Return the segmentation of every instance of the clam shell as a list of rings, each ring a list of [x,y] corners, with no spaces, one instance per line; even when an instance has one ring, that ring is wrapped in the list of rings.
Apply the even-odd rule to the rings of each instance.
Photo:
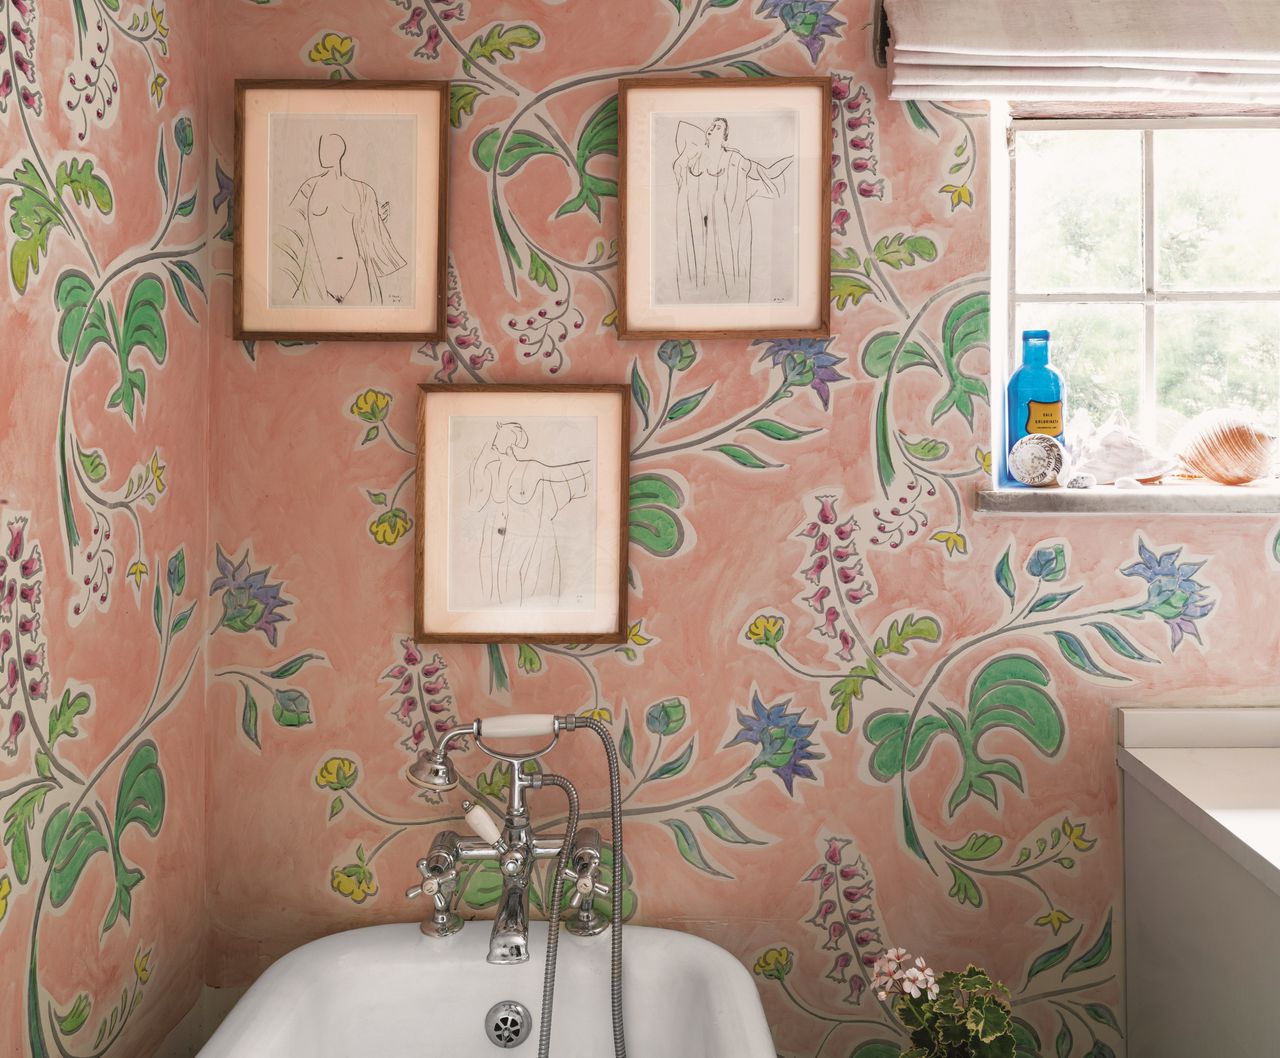
[[[1191,425],[1178,454],[1184,465],[1194,473],[1222,484],[1233,485],[1243,484],[1271,475],[1276,437],[1239,415],[1229,413],[1210,413],[1196,419]]]

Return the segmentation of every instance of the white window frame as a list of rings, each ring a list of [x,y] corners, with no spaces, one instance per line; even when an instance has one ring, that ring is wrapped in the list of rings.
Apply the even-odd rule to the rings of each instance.
[[[1026,304],[1068,303],[1137,305],[1143,308],[1144,318],[1142,359],[1139,368],[1139,430],[1148,437],[1153,434],[1156,415],[1156,368],[1157,364],[1155,306],[1168,303],[1255,302],[1280,304],[1280,289],[1239,291],[1156,291],[1155,193],[1154,132],[1162,130],[1280,128],[1280,118],[1238,116],[1234,117],[1126,118],[1011,118],[1008,122],[1008,243],[1005,270],[1007,277],[1007,355],[1005,361],[1005,379],[1017,367],[1019,351],[1016,322],[1018,306]],[[1141,226],[1143,269],[1142,289],[1136,292],[1108,293],[1073,291],[1030,294],[1017,291],[1016,257],[1017,207],[1016,143],[1018,133],[1026,131],[1076,131],[1135,130],[1142,131],[1142,221]]]

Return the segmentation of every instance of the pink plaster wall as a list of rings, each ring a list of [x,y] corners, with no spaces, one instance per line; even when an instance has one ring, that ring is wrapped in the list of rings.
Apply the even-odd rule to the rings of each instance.
[[[203,284],[205,120],[203,4],[189,0],[154,6],[86,3],[82,33],[70,2],[7,0],[0,35],[0,201],[6,219],[0,388],[0,723],[7,740],[0,755],[0,967],[0,1054],[148,1054],[194,1000],[204,977],[204,677],[202,645],[208,626],[203,574],[207,526],[207,370]],[[111,400],[122,380],[122,355],[138,386],[131,403]],[[88,303],[91,307],[77,364],[66,362]],[[60,500],[60,448],[65,446],[67,501]],[[174,290],[178,274],[193,313],[185,312]],[[165,154],[167,192],[158,175],[158,152]]]

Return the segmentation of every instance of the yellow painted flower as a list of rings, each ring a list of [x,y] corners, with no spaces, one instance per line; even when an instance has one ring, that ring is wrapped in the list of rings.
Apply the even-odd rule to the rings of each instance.
[[[975,457],[978,464],[986,474],[990,474],[992,470],[992,452],[984,450],[979,447],[975,449]]]
[[[164,96],[165,88],[168,83],[167,77],[162,73],[157,72],[150,84],[150,94],[154,97],[157,107],[162,105]]]
[[[607,724],[612,723],[612,712],[606,707],[590,707],[581,711],[578,715],[585,718],[592,719]]]
[[[352,759],[340,757],[330,757],[320,766],[315,779],[316,785],[336,792],[347,789],[355,784],[357,773],[357,765]]]
[[[352,38],[333,32],[326,32],[313,45],[308,54],[308,58],[313,62],[328,65],[347,65],[352,58],[355,44]]]
[[[12,890],[12,886],[9,875],[0,875],[0,920],[2,922],[7,913],[8,898]]]
[[[618,317],[618,311],[615,309],[606,315],[602,320],[602,325],[606,327],[610,327],[615,325]]]
[[[1050,927],[1056,936],[1062,927],[1073,920],[1071,915],[1057,908],[1052,908],[1049,912],[1038,917],[1035,921],[1036,925]]]
[[[158,36],[163,39],[168,37],[169,30],[165,21],[166,10],[162,8],[158,9],[154,2],[151,6],[151,14]]]
[[[947,184],[940,188],[938,192],[950,195],[950,204],[953,211],[962,204],[972,207],[973,203],[972,193],[967,184],[959,185]]]
[[[152,951],[151,949],[144,951],[139,947],[134,959],[134,967],[137,980],[142,984],[146,984],[151,976],[151,970],[149,967],[149,961]]]
[[[1096,845],[1097,839],[1089,839],[1085,837],[1086,824],[1073,824],[1069,819],[1064,817],[1061,827],[1063,835],[1078,851],[1089,851]]]
[[[404,510],[397,507],[386,511],[370,523],[369,530],[371,534],[378,543],[391,546],[401,539],[412,528],[412,521]]]
[[[342,868],[333,868],[331,887],[333,891],[359,905],[378,892],[378,886],[374,880],[372,872],[362,861]]]
[[[638,621],[628,626],[628,638],[630,642],[637,646],[645,646],[652,642],[652,638],[644,635],[641,631],[641,624],[643,623]]]
[[[387,415],[392,399],[391,394],[370,388],[359,395],[350,407],[350,412],[362,420],[370,423],[383,421]]]
[[[948,556],[967,553],[967,539],[961,534],[954,531],[939,531],[932,534],[930,539],[945,545]]]
[[[755,617],[749,626],[746,633],[747,638],[753,642],[771,648],[776,646],[783,637],[785,630],[785,621],[781,616],[761,614]]]
[[[163,476],[167,468],[165,464],[160,463],[158,456],[158,452],[154,452],[147,467],[154,480],[154,491],[156,495],[163,494],[166,488],[163,478]]]
[[[142,579],[147,575],[149,571],[147,565],[139,559],[131,564],[128,569],[126,576],[134,579],[135,583],[135,587],[140,588]]]
[[[760,956],[753,967],[754,973],[761,976],[775,979],[781,982],[785,979],[792,969],[792,954],[787,947],[769,949]]]

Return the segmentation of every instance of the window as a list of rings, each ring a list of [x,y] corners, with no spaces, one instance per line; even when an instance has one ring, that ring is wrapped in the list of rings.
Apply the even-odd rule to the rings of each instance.
[[[1052,333],[1051,356],[1068,383],[1068,415],[1083,409],[1097,425],[1117,410],[1148,439],[1169,446],[1189,417],[1213,408],[1246,409],[1266,427],[1280,430],[1280,191],[1280,120],[1173,119],[1165,121],[1013,121],[1013,204],[1010,281],[1014,365],[1020,355],[1020,331],[1047,327]]]

